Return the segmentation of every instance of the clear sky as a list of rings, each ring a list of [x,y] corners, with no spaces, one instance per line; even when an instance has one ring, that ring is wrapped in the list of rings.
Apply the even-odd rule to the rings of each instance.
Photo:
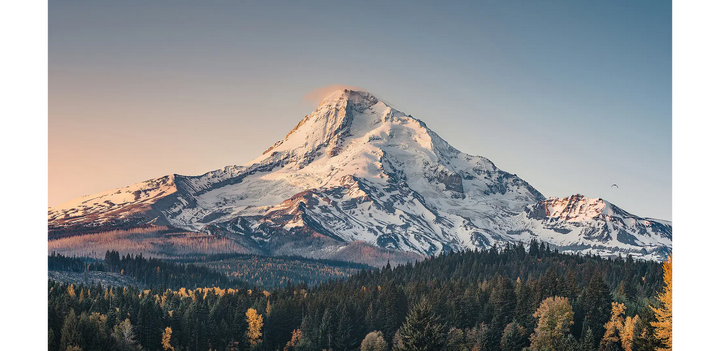
[[[671,1],[524,1],[436,2],[422,5],[412,1],[296,2],[247,2],[121,1],[109,2],[49,1],[49,206],[57,205],[70,199],[172,173],[195,175],[229,165],[249,162],[282,137],[316,106],[314,90],[336,84],[362,87],[402,111],[420,119],[457,149],[490,158],[497,166],[528,181],[544,195],[562,197],[578,193],[603,198],[635,214],[671,220],[671,135],[672,53]]]

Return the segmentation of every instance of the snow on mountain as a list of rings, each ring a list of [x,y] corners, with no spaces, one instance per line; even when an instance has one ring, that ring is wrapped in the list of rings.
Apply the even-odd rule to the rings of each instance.
[[[51,234],[154,223],[226,236],[267,253],[285,252],[291,247],[294,253],[318,252],[317,246],[330,248],[339,243],[363,242],[382,247],[426,255],[467,248],[482,248],[510,241],[542,240],[563,251],[588,251],[605,255],[631,254],[650,259],[659,259],[671,251],[671,223],[636,217],[601,199],[588,199],[580,195],[562,199],[545,197],[519,177],[499,169],[488,159],[463,153],[454,148],[420,121],[393,108],[367,92],[340,90],[326,98],[315,111],[303,118],[287,135],[254,160],[242,166],[231,166],[199,176],[172,175],[74,200],[49,210],[49,227]]]

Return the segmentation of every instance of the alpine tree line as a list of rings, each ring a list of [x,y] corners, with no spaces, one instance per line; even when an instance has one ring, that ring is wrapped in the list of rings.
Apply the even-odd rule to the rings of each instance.
[[[671,264],[636,260],[631,257],[610,259],[591,255],[563,254],[532,241],[527,248],[520,244],[475,251],[444,253],[421,262],[376,270],[364,270],[344,281],[329,281],[313,288],[302,282],[264,292],[239,285],[225,288],[174,289],[69,285],[50,281],[48,295],[49,321],[48,350],[363,350],[646,350],[671,349]]]

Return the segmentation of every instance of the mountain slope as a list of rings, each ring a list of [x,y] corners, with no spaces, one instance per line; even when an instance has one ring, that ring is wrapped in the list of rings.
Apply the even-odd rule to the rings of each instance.
[[[420,121],[393,108],[366,92],[342,90],[327,97],[314,112],[304,117],[287,135],[254,160],[242,166],[231,166],[199,176],[172,175],[74,200],[49,211],[50,235],[153,223],[229,237],[258,252],[273,254],[279,253],[318,256],[343,247],[346,243],[363,242],[384,248],[428,255],[444,251],[488,246],[509,241],[543,240],[563,250],[596,252],[602,254],[631,253],[656,260],[670,251],[672,226],[667,222],[641,218],[628,213],[603,200],[590,200],[580,196],[547,199],[521,178],[499,169],[488,159],[463,153],[454,148]]]

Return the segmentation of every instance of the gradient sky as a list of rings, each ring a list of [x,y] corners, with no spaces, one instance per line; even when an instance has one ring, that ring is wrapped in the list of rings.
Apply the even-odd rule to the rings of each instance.
[[[461,151],[490,158],[497,166],[526,180],[546,196],[562,197],[578,193],[606,199],[637,215],[671,220],[671,1],[489,1],[473,4],[446,2],[421,5],[411,2],[237,2],[125,1],[107,2],[49,1],[49,205],[54,206],[70,199],[172,173],[192,175],[252,160],[294,127],[317,104],[317,90],[337,83],[364,88],[400,110],[426,122],[428,126]]]

